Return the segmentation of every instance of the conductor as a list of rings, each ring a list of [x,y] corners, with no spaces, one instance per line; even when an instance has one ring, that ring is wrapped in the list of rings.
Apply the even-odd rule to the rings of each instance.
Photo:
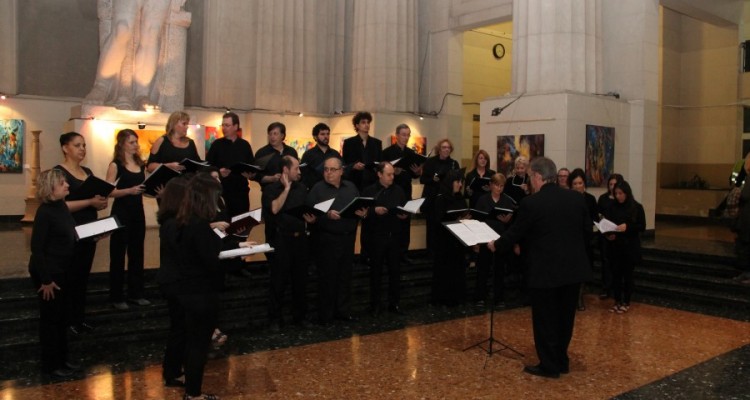
[[[525,367],[523,372],[547,378],[558,378],[569,371],[569,358],[567,352],[573,331],[579,287],[581,283],[590,280],[592,276],[586,251],[593,224],[583,197],[574,191],[561,188],[556,184],[557,169],[553,161],[545,157],[537,157],[530,163],[530,182],[535,194],[525,197],[521,202],[515,223],[495,242],[487,243],[490,250],[495,251],[497,247],[506,248],[513,244],[522,242],[527,264],[527,285],[531,298],[532,318],[535,346],[539,361],[538,365]]]

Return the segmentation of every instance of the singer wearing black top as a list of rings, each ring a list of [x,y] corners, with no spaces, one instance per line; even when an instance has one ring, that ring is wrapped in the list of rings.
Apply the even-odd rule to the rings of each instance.
[[[433,151],[438,154],[428,159],[423,166],[422,175],[419,181],[424,185],[422,197],[426,199],[421,208],[426,220],[426,245],[429,253],[434,256],[434,252],[436,245],[436,233],[439,229],[443,229],[439,225],[440,220],[435,218],[435,200],[440,191],[442,181],[450,171],[459,169],[459,163],[450,157],[453,150],[453,145],[449,139],[443,139],[437,143]]]
[[[312,130],[312,135],[317,145],[304,152],[300,161],[305,167],[301,167],[302,176],[301,180],[308,190],[312,188],[316,183],[323,180],[323,164],[326,159],[332,157],[340,157],[339,151],[333,149],[329,146],[330,134],[330,127],[324,123],[317,123]]]
[[[359,112],[353,117],[352,122],[357,135],[344,140],[342,146],[342,153],[343,161],[346,167],[347,179],[353,183],[360,191],[365,187],[374,183],[377,179],[374,169],[374,163],[382,160],[382,141],[369,135],[370,127],[372,120],[372,115],[368,112]]]
[[[81,199],[76,196],[76,191],[92,173],[90,169],[81,165],[86,155],[86,144],[83,136],[76,132],[68,132],[60,136],[60,143],[64,158],[64,162],[54,168],[62,171],[69,186],[70,195],[65,199],[66,204],[72,215],[76,225],[92,222],[98,218],[98,211],[105,209],[108,204],[107,198],[98,195],[85,199]],[[68,318],[71,333],[76,334],[93,331],[94,327],[84,320],[88,281],[96,250],[97,238],[76,241],[71,268],[67,277],[67,286]]]
[[[304,325],[307,309],[306,291],[308,267],[308,241],[305,223],[315,222],[315,215],[304,213],[298,216],[287,212],[306,204],[307,188],[300,181],[301,177],[299,160],[290,156],[284,156],[281,161],[282,169],[280,181],[268,185],[263,192],[262,206],[273,221],[275,228],[273,241],[276,254],[272,261],[270,272],[271,283],[269,305],[269,317],[272,330],[278,330],[283,325],[282,306],[286,287],[291,285],[292,297],[292,316],[294,325]]]
[[[32,282],[39,298],[39,342],[41,349],[41,368],[43,372],[56,376],[63,377],[73,374],[75,366],[68,362],[68,347],[67,340],[68,314],[66,304],[68,276],[71,270],[76,238],[75,233],[75,223],[64,200],[68,193],[69,186],[61,170],[53,169],[41,172],[37,180],[37,191],[36,196],[40,204],[35,215],[31,239],[31,255],[28,267]]]
[[[406,217],[406,213],[399,213],[396,207],[405,205],[406,199],[400,186],[394,184],[394,168],[389,162],[383,161],[377,167],[378,182],[365,188],[362,194],[366,197],[374,197],[374,203],[363,222],[363,230],[368,232],[368,239],[369,252],[371,256],[370,275],[370,312],[376,315],[381,312],[381,277],[384,264],[388,267],[388,311],[394,313],[401,313],[399,306],[400,296],[400,261],[403,249],[402,245],[401,230],[402,222]]]
[[[461,190],[464,182],[462,173],[458,170],[450,170],[441,181],[440,193],[435,200],[434,225],[437,229],[434,267],[432,299],[434,303],[449,306],[457,306],[464,299],[465,291],[465,256],[466,250],[463,244],[441,223],[468,218],[465,214],[448,213],[449,211],[466,209],[466,201]]]
[[[132,303],[145,306],[151,303],[144,298],[144,280],[143,276],[144,264],[145,217],[142,198],[143,188],[142,183],[145,179],[144,164],[139,155],[138,135],[131,129],[124,129],[118,132],[114,151],[115,157],[108,167],[106,180],[111,183],[116,183],[116,189],[109,195],[114,198],[111,215],[116,216],[124,228],[114,231],[110,238],[110,300],[116,309],[124,310],[128,308],[123,292],[123,287],[125,275],[125,258],[127,253],[128,265],[127,279],[128,283],[128,301]]]
[[[469,201],[469,207],[474,208],[479,198],[490,192],[489,184],[484,185],[479,188],[479,190],[473,190],[472,187],[475,183],[475,179],[490,178],[496,173],[490,167],[489,155],[486,151],[480,149],[474,157],[473,164],[473,169],[466,174],[465,196]]]
[[[185,167],[179,163],[184,159],[189,159],[195,161],[201,160],[194,142],[191,138],[187,137],[187,133],[190,117],[187,113],[180,111],[176,111],[171,114],[166,125],[166,134],[155,141],[151,149],[147,164],[147,170],[150,174],[161,164],[174,170],[180,172],[185,171]]]

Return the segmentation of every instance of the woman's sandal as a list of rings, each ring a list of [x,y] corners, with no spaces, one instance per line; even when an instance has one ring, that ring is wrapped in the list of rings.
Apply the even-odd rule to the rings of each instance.
[[[624,313],[628,312],[629,308],[629,305],[620,305],[619,309],[619,313]]]
[[[218,328],[214,330],[212,337],[212,342],[216,344],[217,345],[222,345],[227,341],[228,337],[227,335],[222,332],[221,332]]]
[[[620,309],[620,305],[619,304],[615,304],[612,308],[609,309],[609,312],[614,313],[621,313]]]

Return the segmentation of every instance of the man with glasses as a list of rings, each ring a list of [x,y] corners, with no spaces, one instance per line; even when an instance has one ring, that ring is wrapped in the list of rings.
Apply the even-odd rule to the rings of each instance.
[[[222,195],[225,201],[229,216],[233,216],[247,212],[250,208],[248,179],[252,179],[255,174],[248,172],[242,173],[232,172],[229,168],[238,163],[253,164],[255,160],[250,143],[239,136],[240,124],[238,115],[232,112],[227,112],[222,119],[222,129],[223,137],[215,140],[211,146],[206,156],[206,161],[213,166],[218,167],[223,190]]]
[[[557,175],[557,185],[562,188],[569,189],[568,181],[570,173],[569,169],[564,167],[558,170]]]
[[[488,243],[488,247],[492,252],[509,249],[511,245],[520,243],[527,260],[526,280],[531,299],[533,332],[536,351],[540,361],[538,365],[525,367],[523,372],[547,378],[558,378],[569,371],[568,347],[572,337],[580,284],[593,278],[585,248],[592,233],[592,222],[583,196],[574,191],[560,188],[556,183],[556,167],[553,161],[545,157],[537,157],[530,164],[530,183],[534,190],[533,194],[524,198],[520,205],[515,222],[497,241]]]
[[[314,185],[307,196],[306,203],[311,206],[335,198],[330,208],[324,215],[318,217],[315,222],[315,243],[322,248],[317,252],[318,292],[318,312],[319,322],[323,324],[330,323],[334,318],[345,321],[355,320],[350,314],[351,286],[355,239],[359,219],[364,218],[367,212],[366,208],[357,210],[354,218],[346,218],[338,212],[358,196],[359,192],[353,183],[342,179],[343,171],[341,159],[333,157],[325,160],[323,168],[324,180]]]

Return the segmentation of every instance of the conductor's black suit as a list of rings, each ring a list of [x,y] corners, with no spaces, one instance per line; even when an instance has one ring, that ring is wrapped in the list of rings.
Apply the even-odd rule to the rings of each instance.
[[[515,243],[521,243],[527,267],[526,276],[532,303],[532,317],[535,345],[540,362],[535,368],[552,377],[568,371],[569,361],[567,350],[572,336],[579,288],[580,283],[591,279],[592,275],[589,264],[586,248],[592,229],[592,222],[584,198],[577,192],[559,187],[553,183],[545,183],[536,194],[525,197],[521,202],[515,223],[501,236],[500,246],[508,246]]]

